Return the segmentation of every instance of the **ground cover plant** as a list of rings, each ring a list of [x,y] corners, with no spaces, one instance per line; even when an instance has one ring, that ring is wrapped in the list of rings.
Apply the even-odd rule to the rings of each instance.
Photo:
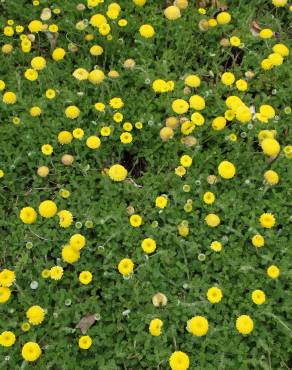
[[[0,120],[1,140],[0,163],[0,315],[0,369],[105,370],[171,369],[176,370],[275,370],[292,368],[292,302],[290,293],[292,242],[291,234],[292,156],[291,111],[292,79],[290,54],[292,7],[287,0],[211,1],[122,0],[115,2],[105,0],[5,1],[0,2]]]

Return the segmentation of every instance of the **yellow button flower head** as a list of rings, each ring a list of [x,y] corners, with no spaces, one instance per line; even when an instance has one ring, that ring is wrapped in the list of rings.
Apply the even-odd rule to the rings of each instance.
[[[201,82],[200,78],[196,75],[188,75],[185,79],[185,84],[190,87],[195,88],[199,87],[201,83]]]
[[[37,305],[33,306],[31,306],[26,312],[26,316],[30,324],[34,325],[38,325],[42,323],[44,319],[45,315],[45,312],[43,308]]]
[[[209,288],[207,292],[207,298],[209,302],[215,304],[220,302],[222,298],[222,293],[221,289],[220,289],[216,287],[211,287],[213,288]]]
[[[5,104],[10,105],[11,103],[11,105],[16,103],[17,99],[16,94],[10,91],[6,91],[3,95],[3,98],[2,99]]]
[[[142,248],[145,253],[149,254],[153,253],[156,249],[156,241],[154,239],[150,238],[146,238],[142,241],[141,246]]]
[[[181,99],[177,99],[173,101],[172,106],[173,111],[178,114],[183,114],[187,112],[189,108],[189,105],[185,100]]]
[[[71,119],[75,119],[80,115],[80,111],[78,107],[74,106],[70,106],[66,108],[65,113],[66,117]]]
[[[216,252],[220,252],[222,249],[222,244],[218,241],[213,241],[210,246],[211,249]]]
[[[208,331],[208,321],[205,317],[201,316],[194,316],[193,318],[189,320],[187,325],[190,332],[191,333],[196,336],[200,337],[206,335]]]
[[[215,199],[215,197],[214,193],[210,192],[205,192],[203,196],[203,200],[206,204],[210,204],[214,203]]]
[[[70,237],[70,246],[75,249],[79,251],[80,250],[86,245],[86,239],[83,235],[79,234],[75,234]]]
[[[202,110],[206,107],[204,98],[198,95],[192,95],[189,100],[189,103],[190,107],[196,110]]]
[[[63,268],[60,266],[53,266],[50,270],[50,278],[54,280],[60,280],[62,278],[63,274]]]
[[[73,220],[73,216],[71,212],[65,209],[59,212],[58,213],[59,219],[60,219],[59,223],[61,227],[67,228],[68,227],[72,224]]]
[[[267,228],[271,228],[275,225],[276,221],[276,220],[273,214],[269,213],[264,213],[260,216],[259,220],[262,226],[262,227]]]
[[[134,4],[140,7],[144,6],[145,5],[147,0],[133,0]]]
[[[76,69],[75,69],[73,73],[72,72],[73,77],[80,81],[88,80],[87,79],[89,74],[87,70],[83,68],[78,68]]]
[[[79,339],[78,343],[79,347],[80,348],[86,350],[90,348],[92,344],[93,341],[92,340],[90,336],[81,336]]]
[[[184,167],[190,167],[192,164],[192,158],[188,155],[182,155],[180,159],[180,164]]]
[[[122,181],[126,179],[128,173],[125,167],[119,164],[115,164],[110,167],[108,174],[110,178],[114,181]]]
[[[231,20],[231,15],[227,12],[220,12],[217,16],[216,18],[218,23],[218,24],[223,25],[228,24]]]
[[[238,317],[236,321],[236,328],[239,332],[240,333],[244,335],[250,334],[253,330],[254,326],[253,321],[250,316],[246,315],[242,315]]]
[[[269,266],[267,270],[267,274],[270,278],[274,279],[278,278],[280,274],[280,270],[277,266],[273,265],[272,265],[270,266]]]
[[[78,261],[80,257],[80,253],[79,250],[77,250],[70,245],[67,245],[63,247],[62,252],[62,259],[66,262],[70,264],[73,264]]]
[[[234,177],[235,176],[236,172],[235,166],[230,162],[225,160],[220,163],[218,167],[218,172],[221,177],[225,179],[230,179]]]
[[[155,201],[156,208],[157,207],[161,209],[165,208],[167,205],[168,201],[167,197],[162,195],[163,196],[158,196]]]
[[[223,130],[225,128],[226,124],[226,119],[224,117],[220,116],[213,119],[212,124],[212,128],[217,131]]]
[[[134,264],[131,259],[127,258],[125,258],[121,260],[118,265],[118,270],[122,275],[127,276],[132,273],[134,268]]]
[[[282,55],[281,55],[277,53],[271,53],[268,57],[268,58],[271,62],[273,66],[279,66],[283,64],[283,59]]]
[[[33,69],[37,70],[41,70],[45,68],[46,66],[46,62],[45,58],[41,57],[34,57],[31,61],[31,65]]]
[[[271,39],[269,38],[273,37],[274,34],[272,30],[267,28],[268,29],[262,29],[259,34],[260,37],[264,39]]]
[[[179,9],[183,10],[187,8],[188,6],[188,0],[175,0],[174,3],[174,5],[178,7]]]
[[[142,223],[142,218],[141,216],[137,214],[133,214],[132,216],[131,214],[130,220],[130,224],[134,227],[140,227]]]
[[[32,224],[36,221],[37,215],[36,211],[31,207],[25,207],[21,209],[20,214],[20,218],[23,223],[28,224]]]
[[[222,74],[221,79],[222,83],[227,86],[229,86],[233,84],[235,80],[235,77],[233,73],[229,72],[226,72]]]
[[[2,304],[8,301],[11,295],[11,292],[9,288],[0,286],[0,304]]]
[[[14,271],[7,269],[5,269],[0,272],[0,286],[7,287],[9,287],[14,283],[15,279],[15,275]]]
[[[87,271],[82,271],[79,275],[79,280],[82,284],[87,285],[92,281],[92,276],[91,272]]]
[[[258,234],[257,234],[252,237],[252,242],[253,246],[257,247],[255,248],[260,248],[264,246],[265,243],[264,238],[262,235]]]
[[[163,324],[163,322],[159,319],[158,318],[151,320],[151,321],[149,325],[149,331],[151,335],[155,336],[159,336],[161,335],[161,331]]]
[[[52,53],[52,57],[55,61],[59,61],[63,59],[64,58],[66,53],[64,49],[62,48],[57,48],[55,49],[54,49]]]
[[[22,348],[22,357],[23,357],[25,361],[32,362],[36,361],[40,356],[42,352],[41,348],[40,347],[37,343],[33,342],[26,342]]]
[[[94,69],[96,70],[91,71],[88,76],[88,80],[93,84],[96,85],[102,83],[105,77],[104,72],[98,69]]]
[[[15,334],[13,332],[9,331],[5,331],[0,334],[0,345],[4,347],[10,347],[15,343],[16,339]]]
[[[266,300],[266,296],[264,292],[263,291],[258,289],[259,290],[254,290],[252,293],[251,297],[253,302],[257,305],[262,305]]]
[[[284,57],[288,56],[289,54],[289,50],[287,46],[283,44],[278,43],[273,46],[273,49],[274,53],[277,53]]]
[[[86,141],[86,145],[91,149],[98,149],[100,147],[101,143],[101,141],[99,137],[94,135],[89,137],[88,137]]]
[[[169,20],[175,20],[181,17],[181,13],[179,8],[176,6],[175,6],[171,5],[173,6],[168,6],[164,11],[164,13],[165,17]]]
[[[273,185],[274,185],[278,184],[279,180],[279,176],[276,171],[271,170],[269,170],[264,173],[264,177],[268,184]]]
[[[288,0],[272,0],[272,4],[276,7],[283,7],[287,4]]]
[[[217,227],[220,223],[220,219],[218,215],[211,213],[212,214],[208,214],[205,218],[205,221],[208,226],[211,227]]]
[[[172,353],[169,359],[169,364],[172,370],[185,370],[189,369],[190,363],[189,356],[185,353],[181,351],[176,351]]]
[[[142,25],[139,29],[139,32],[142,37],[146,38],[150,38],[154,36],[155,35],[155,31],[153,27],[152,26],[148,24],[146,24]]]
[[[49,218],[54,217],[57,212],[57,207],[55,203],[53,201],[49,200],[44,200],[46,201],[41,202],[38,209],[39,213],[42,217]]]
[[[266,155],[274,157],[278,155],[280,151],[280,145],[277,140],[270,138],[266,138],[268,139],[264,139],[261,143],[261,146],[263,151]]]
[[[101,14],[94,14],[90,19],[90,24],[95,27],[98,28],[102,25],[106,23],[107,23],[107,21],[105,17]]]
[[[37,33],[41,31],[43,26],[42,22],[38,20],[34,20],[30,22],[28,26],[30,32],[35,33]]]

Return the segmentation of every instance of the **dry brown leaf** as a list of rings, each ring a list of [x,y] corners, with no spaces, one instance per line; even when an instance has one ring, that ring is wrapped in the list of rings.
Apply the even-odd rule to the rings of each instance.
[[[96,319],[96,318],[95,314],[92,315],[88,315],[83,317],[75,327],[80,329],[82,334],[85,334],[90,327],[95,323]]]
[[[250,25],[250,30],[253,35],[254,36],[258,36],[259,32],[260,34],[261,28],[256,21],[252,21]]]

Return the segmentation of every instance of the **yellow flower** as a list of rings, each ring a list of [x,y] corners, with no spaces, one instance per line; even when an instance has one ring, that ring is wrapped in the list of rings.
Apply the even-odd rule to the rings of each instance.
[[[43,308],[37,305],[33,306],[31,306],[26,312],[26,316],[30,324],[34,325],[38,325],[42,323],[44,319],[45,315],[45,312]]]
[[[224,117],[220,116],[213,119],[212,124],[212,128],[217,131],[223,130],[225,128],[226,124],[226,119]]]
[[[92,344],[93,341],[92,340],[90,336],[81,336],[79,339],[78,343],[79,347],[80,348],[86,350],[90,348]]]
[[[231,45],[237,47],[241,44],[241,42],[240,38],[236,36],[232,36],[230,39],[230,41],[229,39]]]
[[[164,13],[165,17],[169,20],[175,20],[181,17],[181,13],[179,8],[176,6],[175,6],[171,5],[173,6],[168,6],[164,11]]]
[[[253,246],[257,247],[255,248],[260,248],[264,246],[265,243],[264,238],[262,235],[258,234],[257,234],[252,237],[252,242]]]
[[[73,216],[71,212],[66,210],[61,210],[63,211],[58,212],[59,220],[59,225],[64,228],[66,228],[68,227],[72,224],[73,220]]]
[[[206,204],[210,204],[214,203],[215,199],[215,197],[214,193],[210,192],[205,192],[203,196],[203,199]]]
[[[261,114],[269,119],[274,118],[276,114],[275,110],[272,106],[265,104],[266,105],[261,105],[260,108],[260,112]]]
[[[277,43],[279,44],[275,44],[272,49],[273,49],[274,53],[277,53],[283,56],[284,57],[288,56],[289,54],[289,50],[287,46],[283,44]]]
[[[200,86],[201,82],[200,78],[196,75],[188,75],[185,79],[185,84],[190,87],[196,88]]]
[[[229,72],[225,72],[221,77],[221,80],[224,85],[229,86],[233,84],[235,80],[235,77],[233,73]]]
[[[30,81],[35,81],[38,77],[38,72],[35,70],[30,68],[26,70],[24,74],[25,78],[29,80]]]
[[[30,108],[30,114],[32,117],[36,117],[41,115],[42,111],[40,107],[36,106],[34,106]]]
[[[266,296],[264,292],[261,290],[254,290],[252,293],[251,298],[252,296],[252,300],[255,304],[259,305],[262,305],[266,300]]]
[[[16,94],[12,92],[8,91],[7,91],[3,94],[3,98],[2,99],[4,103],[8,105],[13,104],[15,104],[17,100]]]
[[[172,370],[185,370],[189,369],[190,363],[189,356],[185,353],[180,351],[176,351],[172,353],[169,359],[169,364]]]
[[[83,235],[79,234],[75,234],[70,237],[70,246],[78,251],[82,249],[86,244],[86,239]]]
[[[90,283],[92,280],[92,276],[91,272],[87,271],[82,271],[79,275],[79,280],[82,284],[86,285]]]
[[[267,28],[268,29],[262,29],[259,34],[260,37],[264,39],[268,39],[272,37],[273,37],[274,34],[272,30]]]
[[[218,23],[218,24],[223,25],[228,24],[231,20],[231,15],[227,12],[220,12],[217,16],[216,18]]]
[[[206,335],[208,331],[208,321],[205,317],[201,316],[194,316],[193,318],[188,321],[188,328],[191,333],[196,336],[200,337]]]
[[[292,158],[292,145],[288,145],[286,146],[285,146],[283,150],[286,157],[286,158],[290,158],[288,159]]]
[[[70,264],[72,264],[78,261],[80,257],[80,251],[74,248],[70,245],[67,245],[63,247],[62,252],[62,259],[66,262]]]
[[[154,36],[155,32],[154,28],[152,26],[148,24],[146,24],[142,25],[139,29],[139,32],[142,37],[146,38],[150,38]]]
[[[271,70],[269,69],[273,68],[273,66],[272,62],[268,59],[266,59],[268,58],[264,59],[261,61],[261,65],[262,69],[267,70]]]
[[[45,58],[41,57],[34,57],[31,61],[31,65],[33,69],[37,70],[41,70],[45,68],[46,66],[46,62]]]
[[[21,209],[20,214],[20,218],[23,223],[28,224],[32,224],[36,221],[37,215],[36,211],[31,207],[25,207]]]
[[[98,69],[94,69],[96,70],[91,71],[88,76],[88,80],[93,84],[96,85],[102,83],[105,77],[104,72]]]
[[[155,201],[156,208],[157,207],[161,209],[165,208],[167,206],[168,200],[166,196],[158,196]]]
[[[202,114],[198,112],[195,112],[191,115],[191,119],[192,123],[193,123],[198,126],[202,126],[204,124],[205,120]]]
[[[203,110],[205,107],[205,102],[204,98],[198,95],[192,95],[189,100],[189,103],[190,107],[196,110]]]
[[[41,348],[40,347],[37,343],[33,342],[26,342],[22,348],[22,357],[23,357],[25,361],[32,362],[36,361],[40,356],[42,352]]]
[[[7,269],[5,269],[0,272],[0,285],[4,287],[9,287],[14,283],[15,279],[15,275],[14,271]]]
[[[280,146],[277,140],[270,138],[266,138],[268,139],[264,139],[261,143],[261,146],[264,153],[265,154],[273,157],[277,156],[280,151]]]
[[[110,178],[114,181],[122,181],[126,179],[128,173],[126,169],[122,165],[118,164],[117,164],[110,166],[109,172],[108,174]]]
[[[137,214],[133,214],[132,216],[131,214],[130,221],[129,219],[131,226],[132,226],[136,228],[141,226],[142,222],[142,218],[141,216]]]
[[[38,209],[39,213],[42,217],[49,218],[54,217],[57,212],[57,207],[55,203],[53,201],[49,200],[44,200],[46,201],[41,202]]]
[[[60,280],[62,278],[63,274],[63,268],[60,266],[53,266],[50,270],[50,278],[54,280]]]
[[[259,221],[261,223],[262,227],[267,228],[271,228],[275,225],[276,221],[275,217],[270,213],[264,213],[260,216]]]
[[[271,62],[273,66],[279,66],[283,64],[283,59],[282,55],[281,55],[277,53],[271,53],[268,57],[268,58]]]
[[[51,276],[50,270],[46,269],[45,269],[41,272],[41,276],[45,279],[50,278],[48,277],[52,277]]]
[[[253,321],[250,316],[246,315],[242,315],[238,317],[236,321],[236,328],[241,334],[246,335],[251,333],[254,327]]]
[[[124,144],[128,144],[132,142],[133,138],[131,133],[127,132],[123,132],[120,136],[120,141]]]
[[[77,68],[73,73],[72,75],[78,80],[80,81],[87,80],[89,74],[87,70],[83,68]]]
[[[211,287],[213,288],[209,288],[207,292],[207,297],[209,302],[215,304],[215,303],[219,303],[221,300],[223,295],[221,289],[220,289],[216,287]]]
[[[214,214],[210,213],[212,214],[208,214],[205,218],[205,221],[209,227],[217,227],[220,223],[220,219],[218,215]]]
[[[88,137],[86,141],[86,145],[91,149],[98,149],[100,147],[101,143],[101,141],[98,136],[93,135],[93,136]]]
[[[119,109],[123,107],[124,105],[124,103],[122,99],[118,97],[113,97],[115,98],[111,98],[109,102],[110,106],[115,109]]]
[[[222,244],[218,241],[213,241],[210,246],[211,249],[216,252],[220,252],[222,249]]]
[[[93,45],[90,49],[90,54],[94,56],[98,56],[102,55],[103,51],[103,48],[101,46],[97,45]]]
[[[119,123],[123,121],[123,114],[119,112],[118,112],[114,114],[113,117],[114,121]]]
[[[44,144],[43,146],[42,144],[41,150],[44,155],[51,155],[53,152],[53,147],[49,144]]]
[[[11,292],[9,288],[0,286],[0,304],[4,303],[8,301],[11,295]]]
[[[147,0],[133,0],[133,1],[135,4],[136,5],[141,7],[144,6]]]
[[[187,155],[183,155],[180,159],[180,164],[184,167],[190,167],[192,163],[192,159],[191,157]]]
[[[134,265],[131,259],[127,258],[125,258],[121,260],[118,265],[118,270],[122,275],[127,276],[133,272],[134,266]]]
[[[146,238],[142,241],[141,246],[142,248],[145,253],[149,254],[153,253],[156,249],[156,241],[154,239],[150,238]]]
[[[66,117],[71,119],[75,119],[80,115],[80,111],[78,107],[74,106],[68,106],[65,111],[65,113]]]
[[[223,161],[219,164],[218,168],[218,172],[221,177],[225,179],[230,179],[234,177],[236,173],[236,171],[235,167],[231,162],[227,161]]]
[[[3,178],[5,175],[4,171],[1,169],[0,170],[0,178]]]
[[[103,24],[108,22],[107,21],[105,17],[101,14],[94,14],[90,19],[90,24],[95,27],[98,28]]]
[[[97,111],[104,112],[105,108],[105,104],[104,104],[100,102],[96,102],[94,106]]]
[[[149,325],[149,331],[151,335],[155,336],[159,336],[161,335],[161,331],[163,324],[163,322],[159,319],[158,318],[151,320],[151,321]]]
[[[42,22],[38,20],[34,20],[29,23],[28,27],[30,31],[30,32],[35,33],[37,33],[41,31],[43,26]]]
[[[173,111],[178,114],[183,114],[187,112],[189,108],[189,105],[185,100],[181,99],[177,99],[173,101],[172,106]]]
[[[246,81],[241,79],[236,81],[236,86],[239,91],[246,91],[248,89],[248,85]]]
[[[59,61],[63,59],[64,58],[66,53],[64,49],[62,48],[57,48],[55,49],[54,49],[52,53],[52,57],[55,61]]]
[[[45,95],[49,100],[50,98],[50,100],[55,98],[56,94],[56,93],[54,89],[47,89],[45,93]]]
[[[79,128],[75,128],[77,129],[74,129],[72,133],[74,138],[76,139],[80,139],[84,136],[84,132],[83,129]]]
[[[267,274],[270,278],[274,279],[278,278],[280,274],[280,270],[277,266],[273,265],[272,265],[270,266],[269,266],[267,270]]]
[[[186,170],[185,167],[181,166],[177,167],[175,170],[175,174],[180,177],[182,177],[186,174]]]
[[[278,184],[279,180],[279,176],[276,171],[271,170],[269,170],[265,172],[264,175],[265,180],[271,185],[275,185]]]
[[[10,347],[15,343],[16,339],[15,334],[13,332],[9,331],[5,331],[0,334],[0,345],[6,347]]]
[[[288,0],[272,0],[273,5],[276,7],[283,7],[287,4]]]

